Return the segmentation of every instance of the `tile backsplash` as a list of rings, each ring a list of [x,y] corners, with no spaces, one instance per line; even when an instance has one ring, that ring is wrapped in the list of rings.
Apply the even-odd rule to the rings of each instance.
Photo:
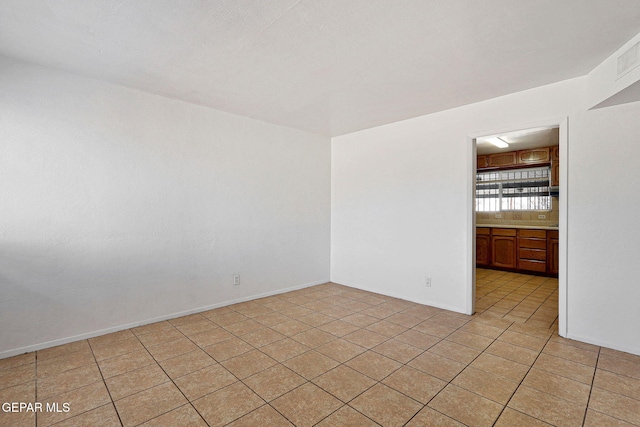
[[[558,197],[552,197],[552,211],[514,211],[492,212],[476,212],[476,224],[482,224],[501,225],[550,226],[557,225],[559,221],[559,202]],[[546,218],[540,218],[543,214]],[[500,217],[496,218],[497,213]]]

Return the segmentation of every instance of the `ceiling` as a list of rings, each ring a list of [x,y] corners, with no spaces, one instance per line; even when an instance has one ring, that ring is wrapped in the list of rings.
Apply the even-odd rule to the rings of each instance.
[[[559,127],[536,127],[492,136],[498,137],[510,145],[505,148],[499,148],[487,141],[486,137],[476,139],[477,154],[480,155],[520,150],[543,147],[554,146],[559,144]]]
[[[586,74],[640,31],[640,5],[638,0],[305,0],[55,0],[3,0],[0,4],[0,54],[252,118],[330,136],[336,135],[414,117]]]

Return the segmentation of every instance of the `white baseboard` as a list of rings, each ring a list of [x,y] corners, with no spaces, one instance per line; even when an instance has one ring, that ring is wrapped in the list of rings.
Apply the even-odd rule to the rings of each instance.
[[[619,344],[609,342],[576,335],[569,333],[565,338],[590,344],[615,350],[632,354],[636,355],[640,355],[640,348],[634,348],[623,346],[617,345]]]
[[[95,331],[39,343],[14,349],[7,350],[0,352],[0,359],[6,358],[30,352],[91,338],[110,333],[171,319],[202,312],[238,303],[275,295],[309,287],[322,284],[329,282],[329,279],[303,284],[236,299],[226,301],[210,305],[173,313],[153,318],[115,326]]]
[[[432,301],[409,298],[403,295],[385,291],[384,292],[377,289],[371,288],[364,286],[351,284],[340,281],[331,280],[331,282],[345,286],[370,292],[395,298],[401,299],[407,301],[429,306],[446,310],[458,313],[465,314],[464,309],[458,308],[436,303]]]

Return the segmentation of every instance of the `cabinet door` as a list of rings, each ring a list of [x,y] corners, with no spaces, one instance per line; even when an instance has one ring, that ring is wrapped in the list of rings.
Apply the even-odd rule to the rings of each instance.
[[[477,157],[477,169],[483,169],[489,167],[489,156],[487,155],[480,155],[478,156]]]
[[[547,256],[547,263],[548,273],[558,275],[559,253],[559,239],[548,239]]]
[[[516,269],[517,264],[516,259],[516,237],[500,236],[492,236],[492,265],[497,267],[510,268]]]
[[[504,153],[493,154],[489,155],[489,167],[495,167],[510,166],[517,165],[517,152],[506,152]]]
[[[491,237],[487,235],[476,235],[476,266],[489,266],[491,262]]]
[[[552,162],[554,160],[559,160],[559,146],[552,146],[553,147],[550,147],[551,158]]]
[[[546,163],[550,161],[550,151],[548,146],[543,148],[538,148],[518,151],[518,164],[529,164]]]
[[[559,186],[559,160],[553,160],[551,166],[551,185],[554,186]]]

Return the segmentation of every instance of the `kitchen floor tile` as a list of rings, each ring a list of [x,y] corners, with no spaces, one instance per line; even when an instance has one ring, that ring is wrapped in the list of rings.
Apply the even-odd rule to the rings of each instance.
[[[261,371],[276,364],[276,361],[258,350],[253,350],[222,362],[220,364],[233,374],[240,379],[242,379]]]
[[[465,425],[427,406],[425,407],[412,418],[406,425],[406,427],[423,427],[427,426],[434,427],[465,427]]]
[[[237,381],[237,378],[228,371],[220,364],[215,364],[176,379],[175,383],[188,399],[192,401],[229,385]]]
[[[342,406],[342,402],[335,397],[324,391],[317,386],[311,383],[307,383],[274,400],[271,404],[278,412],[282,414],[296,426],[305,427],[314,425],[333,412]]]
[[[395,339],[391,339],[373,348],[372,351],[380,354],[404,364],[408,362],[423,352],[423,350],[400,341]]]
[[[201,427],[207,427],[206,423],[193,407],[191,404],[186,404],[171,411],[150,420],[140,425],[143,427],[173,427],[178,426]]]
[[[503,410],[503,406],[491,400],[485,398],[456,386],[450,384],[429,403],[428,406],[458,421],[468,425],[481,426],[492,426],[495,421]]]
[[[263,400],[246,386],[239,382],[233,384],[209,394],[193,402],[194,406],[208,424],[210,426],[223,426],[243,416],[264,404]]]
[[[448,384],[446,382],[408,366],[403,366],[383,380],[382,383],[406,395],[423,404],[426,404]]]
[[[281,427],[293,427],[293,425],[284,417],[269,405],[264,405],[259,408],[245,415],[228,425],[230,427],[253,427],[258,426]]]
[[[336,367],[340,363],[314,350],[310,350],[310,351],[294,357],[282,363],[300,375],[309,380],[310,380]]]
[[[581,426],[585,411],[584,407],[536,390],[525,386],[520,386],[510,401],[507,406],[515,410],[553,425],[564,426]]]
[[[350,404],[355,409],[383,426],[397,426],[402,425],[409,421],[424,405],[408,397],[385,385],[379,383],[374,386],[353,400]]]
[[[306,379],[281,364],[279,364],[246,378],[243,382],[264,400],[268,402],[305,383]]]
[[[374,385],[376,381],[353,369],[345,365],[341,365],[314,379],[313,382],[321,388],[344,402],[348,402],[367,389]]]
[[[382,355],[371,351],[367,351],[344,364],[366,375],[375,380],[380,381],[396,370],[401,366],[401,363]]]
[[[326,418],[316,425],[318,427],[344,427],[348,426],[369,427],[376,427],[380,425],[348,406],[344,406]]]
[[[449,382],[464,369],[467,365],[427,351],[409,362],[408,365],[442,380]]]
[[[634,399],[615,393],[595,387],[594,386],[589,401],[589,408],[594,410],[636,425],[640,425],[640,400]]]
[[[495,375],[486,371],[467,366],[452,382],[453,384],[487,398],[503,405],[506,405],[518,386],[518,383]]]

